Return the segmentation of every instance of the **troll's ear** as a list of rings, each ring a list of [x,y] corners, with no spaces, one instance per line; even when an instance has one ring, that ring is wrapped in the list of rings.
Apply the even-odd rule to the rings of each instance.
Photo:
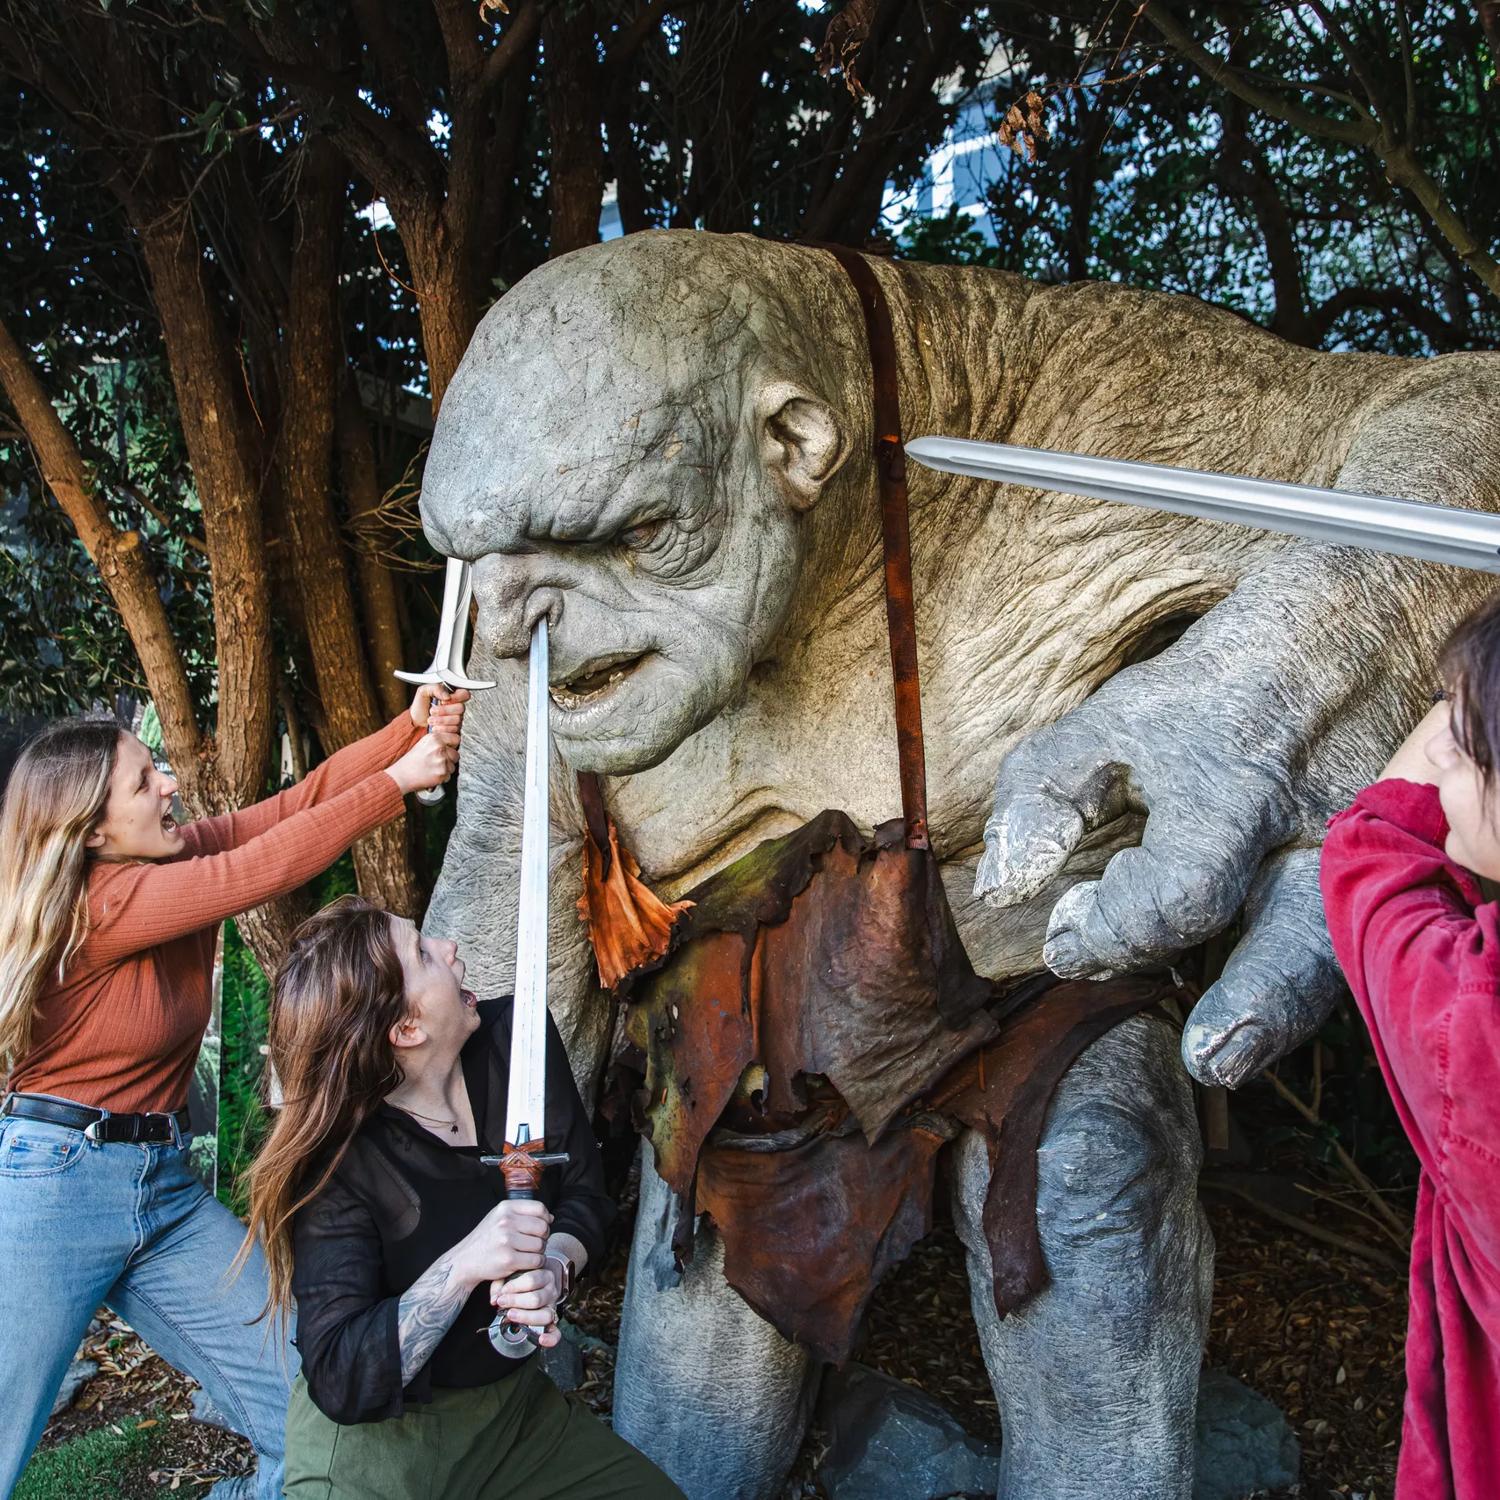
[[[823,488],[846,460],[850,448],[839,417],[829,405],[800,387],[779,382],[764,389],[757,404],[763,462],[795,509],[806,510],[816,502]]]

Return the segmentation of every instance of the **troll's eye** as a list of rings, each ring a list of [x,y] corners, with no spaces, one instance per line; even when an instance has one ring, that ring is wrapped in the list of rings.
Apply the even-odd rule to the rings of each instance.
[[[658,521],[638,524],[621,531],[618,535],[619,543],[631,549],[641,549],[650,545],[656,538],[661,530],[662,523]]]

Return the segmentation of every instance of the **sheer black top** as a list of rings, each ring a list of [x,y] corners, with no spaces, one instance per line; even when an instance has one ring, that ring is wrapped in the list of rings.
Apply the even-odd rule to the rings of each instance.
[[[485,1333],[492,1316],[486,1282],[478,1286],[423,1368],[403,1391],[398,1340],[398,1299],[438,1258],[456,1245],[505,1195],[500,1170],[477,1159],[503,1150],[512,1003],[508,997],[479,1004],[481,1025],[464,1046],[461,1062],[480,1147],[452,1148],[400,1110],[384,1105],[361,1127],[329,1183],[293,1220],[297,1344],[311,1398],[329,1418],[344,1424],[382,1420],[431,1399],[432,1388],[477,1387],[513,1375],[525,1362],[496,1354]],[[599,1152],[555,1027],[548,1018],[546,1146],[568,1151],[570,1163],[544,1170],[539,1196],[555,1216],[551,1232],[572,1234],[584,1245],[592,1266],[599,1265],[616,1208],[605,1194]]]

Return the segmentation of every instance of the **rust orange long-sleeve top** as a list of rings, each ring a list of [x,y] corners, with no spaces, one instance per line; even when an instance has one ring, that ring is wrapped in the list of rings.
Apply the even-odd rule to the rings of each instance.
[[[61,979],[40,995],[30,1049],[17,1063],[8,1085],[15,1091],[50,1094],[114,1112],[169,1111],[183,1107],[200,1044],[210,1018],[213,958],[219,922],[296,888],[325,870],[354,840],[400,814],[405,802],[393,778],[383,773],[423,734],[405,712],[383,729],[336,753],[297,785],[249,808],[184,825],[184,854],[164,862],[96,863],[88,875],[89,933]]]

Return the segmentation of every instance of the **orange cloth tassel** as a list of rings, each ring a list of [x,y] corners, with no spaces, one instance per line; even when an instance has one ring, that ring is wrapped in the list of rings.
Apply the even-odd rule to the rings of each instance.
[[[639,865],[629,849],[621,846],[614,820],[608,820],[609,857],[607,875],[604,859],[593,837],[584,837],[584,888],[578,902],[579,913],[586,926],[593,947],[601,986],[608,991],[635,968],[667,953],[673,925],[680,914],[695,904],[686,900],[668,904],[661,901],[639,877]]]

